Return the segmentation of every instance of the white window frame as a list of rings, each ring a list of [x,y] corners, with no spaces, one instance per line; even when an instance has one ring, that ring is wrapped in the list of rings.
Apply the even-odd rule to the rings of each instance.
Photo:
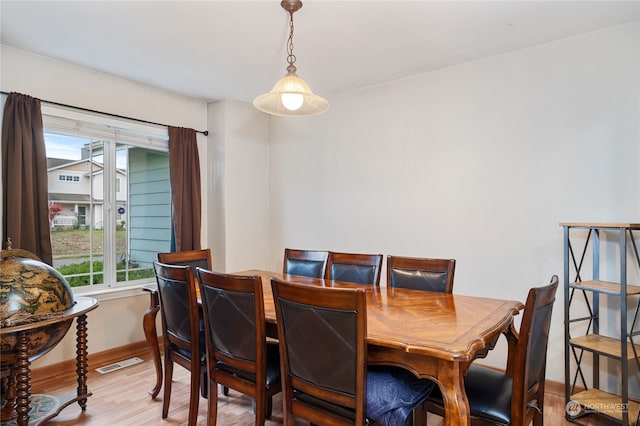
[[[118,260],[115,248],[117,209],[115,185],[116,173],[116,145],[123,142],[129,145],[168,153],[168,129],[163,126],[150,125],[129,120],[119,119],[57,106],[41,105],[44,131],[73,135],[89,139],[93,138],[104,142],[103,150],[104,164],[104,199],[103,216],[104,230],[103,283],[71,288],[76,293],[91,294],[98,294],[111,289],[136,288],[153,281],[153,278],[133,281],[117,281],[116,265]]]

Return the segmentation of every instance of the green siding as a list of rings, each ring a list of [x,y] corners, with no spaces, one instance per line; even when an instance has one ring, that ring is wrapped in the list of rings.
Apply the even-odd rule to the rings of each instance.
[[[157,259],[157,252],[170,251],[171,227],[171,200],[169,176],[169,157],[167,153],[146,150],[139,148],[130,148],[129,153],[129,222],[128,227],[130,242],[130,258],[142,267],[151,266],[151,262]]]
[[[171,204],[165,204],[149,203],[145,205],[132,206],[130,209],[130,214],[132,217],[132,224],[133,222],[133,217],[137,218],[141,221],[146,220],[146,218],[168,218],[170,221],[170,216],[167,215],[166,206]]]
[[[143,206],[148,204],[159,205],[165,205],[170,201],[170,197],[168,197],[166,193],[147,193],[145,198],[136,198],[131,200],[130,206],[139,206],[137,205]]]
[[[167,231],[168,227],[137,227],[131,230],[129,235],[132,239],[143,240],[155,240],[158,234],[163,233]]]

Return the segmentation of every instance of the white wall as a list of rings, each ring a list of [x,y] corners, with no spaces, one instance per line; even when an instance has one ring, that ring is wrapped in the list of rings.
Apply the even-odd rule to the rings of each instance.
[[[204,130],[207,124],[207,106],[205,102],[91,70],[4,46],[0,46],[0,88],[6,92],[16,91],[41,99],[167,124]],[[138,290],[131,296],[116,299],[100,296],[101,304],[97,309],[88,314],[89,344],[89,354],[144,340],[142,317],[148,306],[148,294]],[[63,342],[33,365],[37,367],[75,358],[75,327],[65,338]],[[207,158],[207,138],[198,133],[198,142],[201,160]],[[203,218],[207,216],[207,192],[203,191]],[[203,220],[203,235],[207,235],[207,222]],[[207,171],[203,168],[203,177]]]
[[[280,268],[284,246],[457,259],[454,293],[525,300],[528,288],[546,283],[554,273],[563,279],[562,221],[638,222],[640,215],[640,106],[639,25],[635,23],[455,66],[332,97],[330,110],[322,116],[299,119],[273,119],[271,130],[270,174],[271,184],[271,267]],[[564,382],[563,315],[563,291],[558,291],[554,312],[548,360],[548,378]],[[486,362],[502,366],[504,349],[497,348]],[[630,279],[639,277],[637,267],[631,267]],[[640,388],[636,374],[634,395],[640,395]]]
[[[252,269],[269,269],[269,118],[248,103],[228,100],[215,102],[209,105],[209,124],[212,155],[208,158],[207,168],[209,172],[207,186],[209,193],[209,232],[208,240],[212,242],[214,269],[228,272]]]

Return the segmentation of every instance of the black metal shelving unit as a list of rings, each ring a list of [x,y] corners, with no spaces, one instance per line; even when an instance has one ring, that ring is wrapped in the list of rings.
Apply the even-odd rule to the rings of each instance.
[[[580,418],[590,415],[604,416],[623,425],[640,425],[640,403],[629,398],[629,379],[631,372],[640,372],[640,286],[627,284],[627,262],[629,258],[640,268],[640,259],[633,231],[640,231],[640,224],[624,223],[559,223],[564,229],[564,323],[565,345],[565,402],[576,410],[566,413],[567,420],[580,424]],[[600,281],[601,233],[607,233],[618,237],[619,262],[620,282]],[[600,329],[601,302],[605,298],[616,298],[619,304],[619,336],[608,336]],[[619,361],[619,395],[600,389],[600,363],[603,357]],[[582,270],[591,242],[592,272],[589,280],[584,279]],[[572,239],[572,230],[581,230],[580,235],[584,242],[580,252],[576,252]],[[571,336],[571,330],[584,329],[579,335]],[[591,386],[587,386],[587,377],[591,368]],[[580,309],[587,314],[576,313]]]

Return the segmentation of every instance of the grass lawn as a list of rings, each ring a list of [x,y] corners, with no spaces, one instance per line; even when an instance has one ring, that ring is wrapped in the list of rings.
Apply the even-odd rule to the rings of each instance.
[[[61,230],[51,232],[52,251],[55,259],[66,258],[87,257],[90,252],[99,256],[103,254],[103,230]],[[118,230],[116,233],[116,253],[119,255],[127,251],[127,230]],[[93,239],[92,245],[90,244],[91,234]]]
[[[64,231],[51,231],[52,248],[55,260],[74,259],[70,261],[63,262],[57,268],[67,280],[72,287],[83,286],[94,284],[99,284],[103,282],[103,230],[64,230]],[[153,269],[134,270],[137,266],[128,264],[120,260],[117,265],[117,282],[153,277]],[[116,235],[116,252],[118,256],[127,252],[127,230],[117,230]],[[89,261],[90,251],[94,256],[93,267]],[[89,244],[92,237],[94,244]]]

